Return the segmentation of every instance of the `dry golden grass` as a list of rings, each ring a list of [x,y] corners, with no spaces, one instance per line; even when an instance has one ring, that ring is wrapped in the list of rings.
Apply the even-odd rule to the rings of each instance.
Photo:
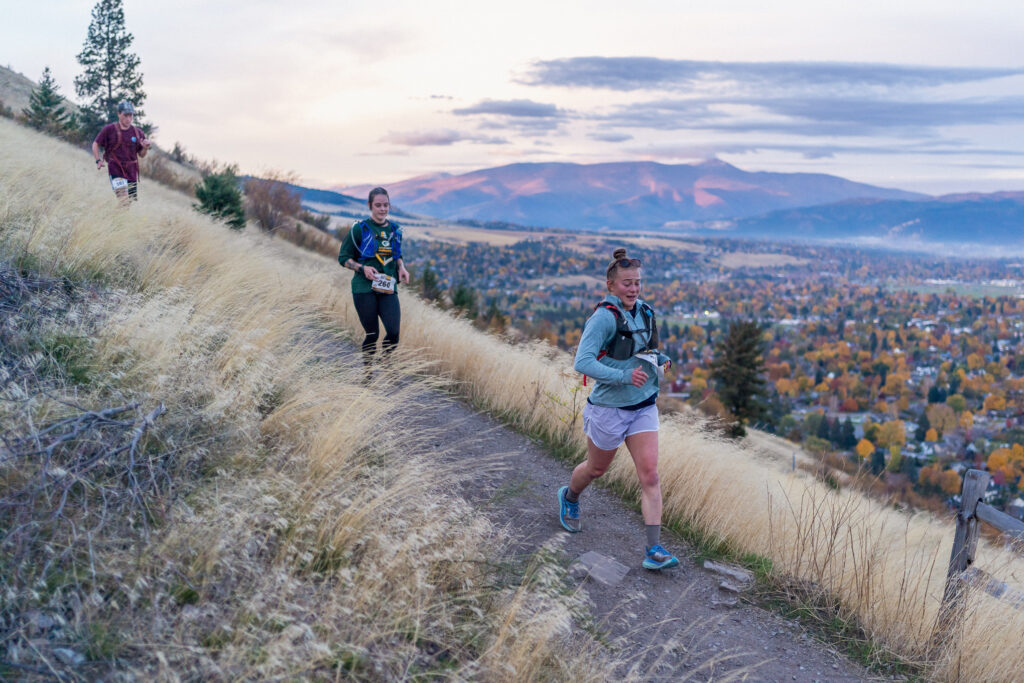
[[[87,157],[53,141],[0,121],[0,254],[73,281],[94,278],[117,288],[89,345],[93,363],[104,375],[103,387],[74,389],[78,402],[103,402],[111,388],[166,405],[171,419],[159,426],[150,447],[202,462],[203,477],[177,482],[161,502],[169,507],[150,534],[122,525],[118,542],[88,549],[87,570],[73,582],[43,573],[57,590],[4,599],[1,618],[12,627],[4,659],[36,672],[62,666],[58,658],[29,639],[28,614],[40,611],[60,616],[68,626],[62,642],[87,649],[92,662],[73,675],[100,676],[112,669],[125,669],[143,678],[240,679],[352,677],[369,680],[394,680],[416,676],[495,680],[564,679],[604,680],[614,665],[591,640],[572,641],[566,633],[576,598],[564,591],[538,589],[562,576],[537,581],[546,564],[527,576],[519,588],[492,588],[505,537],[452,492],[461,477],[416,417],[429,413],[426,395],[436,382],[424,378],[419,360],[367,387],[331,320],[351,317],[335,271],[305,272],[271,252],[278,247],[263,235],[238,235],[187,209],[186,199],[144,181],[142,203],[120,211],[103,179],[92,172]],[[76,543],[74,528],[55,531],[54,542]],[[52,396],[32,411],[43,418],[54,408]]]

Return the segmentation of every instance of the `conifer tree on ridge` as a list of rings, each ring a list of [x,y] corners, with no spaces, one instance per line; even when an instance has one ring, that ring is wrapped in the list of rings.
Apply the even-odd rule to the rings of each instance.
[[[44,70],[40,83],[31,93],[28,106],[22,110],[22,116],[25,122],[32,127],[52,134],[61,135],[65,133],[71,124],[71,115],[67,109],[67,103],[59,93],[59,89],[48,65]]]
[[[140,108],[147,97],[142,89],[143,77],[139,68],[141,59],[129,50],[135,37],[126,30],[122,0],[99,0],[92,10],[92,17],[82,52],[76,56],[84,72],[74,80],[76,95],[87,101],[87,108],[106,121],[116,120],[116,105],[124,99],[134,104],[137,121],[143,114]]]

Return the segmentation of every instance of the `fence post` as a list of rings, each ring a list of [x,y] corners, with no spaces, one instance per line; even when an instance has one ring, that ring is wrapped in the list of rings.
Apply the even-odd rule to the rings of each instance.
[[[979,532],[979,521],[976,515],[976,509],[992,477],[989,473],[973,469],[967,471],[962,488],[960,509],[956,516],[956,527],[942,603],[933,637],[933,644],[938,645],[953,634],[953,630],[962,616],[963,606],[963,585],[960,579],[963,572],[974,562]]]

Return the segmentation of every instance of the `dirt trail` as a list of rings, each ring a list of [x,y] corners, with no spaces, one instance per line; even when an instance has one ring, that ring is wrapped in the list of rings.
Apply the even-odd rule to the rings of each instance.
[[[511,529],[519,544],[513,552],[531,553],[556,537],[570,561],[591,550],[612,558],[630,569],[620,584],[609,587],[584,576],[579,580],[597,620],[621,659],[633,660],[637,673],[647,680],[679,680],[691,675],[693,680],[856,681],[873,679],[864,669],[802,631],[799,625],[771,612],[744,603],[731,607],[720,604],[719,577],[694,563],[692,548],[670,534],[663,533],[663,543],[680,557],[680,567],[658,573],[641,569],[643,538],[641,517],[610,492],[594,485],[582,495],[583,533],[567,534],[557,520],[556,490],[568,481],[569,468],[552,457],[538,444],[445,394],[438,394],[435,411],[424,421],[446,425],[447,444],[468,467],[480,464],[481,476],[467,494],[492,521]],[[624,450],[616,457],[628,457]]]

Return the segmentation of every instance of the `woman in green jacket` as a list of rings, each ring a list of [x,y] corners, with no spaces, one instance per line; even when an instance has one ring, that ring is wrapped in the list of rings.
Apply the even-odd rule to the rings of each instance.
[[[341,265],[356,272],[351,281],[354,305],[365,335],[361,348],[367,368],[371,365],[376,354],[379,331],[379,321],[383,322],[386,334],[382,344],[384,352],[392,352],[399,342],[401,314],[397,291],[397,283],[408,283],[409,277],[402,255],[402,233],[398,224],[388,219],[390,207],[389,195],[384,188],[378,187],[370,191],[368,199],[370,218],[354,223],[340,249],[338,260]]]

